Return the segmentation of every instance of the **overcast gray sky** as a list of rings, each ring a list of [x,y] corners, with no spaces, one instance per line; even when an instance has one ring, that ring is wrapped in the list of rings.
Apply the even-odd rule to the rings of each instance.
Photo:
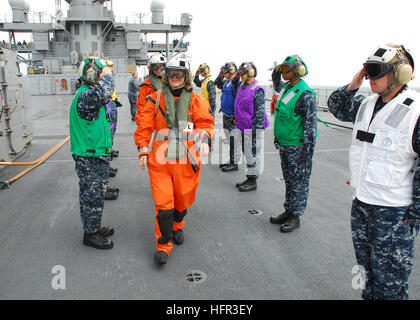
[[[186,12],[193,14],[192,31],[184,40],[191,43],[190,50],[192,69],[196,69],[200,63],[207,62],[212,69],[212,76],[216,76],[221,65],[227,61],[233,61],[239,64],[245,61],[254,61],[259,73],[257,77],[264,82],[268,82],[271,72],[267,70],[272,66],[274,61],[281,63],[288,54],[299,54],[308,65],[309,75],[305,78],[310,85],[325,85],[338,86],[348,83],[359,69],[368,56],[379,45],[391,42],[405,45],[411,52],[415,60],[420,64],[420,24],[418,15],[419,9],[418,0],[391,0],[302,0],[298,1],[248,0],[165,0],[165,17],[173,21],[180,18],[181,13]],[[150,12],[151,0],[114,0],[114,11],[118,20],[127,17],[129,22],[139,21],[134,15],[141,12]],[[55,0],[37,0],[31,1],[31,10],[54,13]],[[1,8],[7,8],[7,16],[12,14],[7,0],[0,0]],[[412,86],[420,86],[420,76],[412,82]],[[62,0],[62,4],[66,15],[67,3]],[[7,39],[7,35],[3,33],[0,37]],[[148,14],[146,21],[152,17]]]

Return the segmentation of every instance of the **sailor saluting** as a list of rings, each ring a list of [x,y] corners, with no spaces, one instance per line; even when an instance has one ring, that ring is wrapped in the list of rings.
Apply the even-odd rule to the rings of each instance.
[[[83,61],[80,68],[81,74],[81,86],[77,91],[70,109],[70,128],[71,150],[75,163],[76,172],[79,178],[79,190],[80,213],[84,232],[83,241],[85,245],[94,247],[98,249],[109,249],[113,247],[113,243],[105,237],[112,235],[114,231],[112,228],[101,227],[101,221],[104,204],[104,200],[109,178],[109,166],[112,150],[112,140],[110,126],[110,120],[106,105],[110,100],[114,90],[114,83],[111,70],[102,58],[89,57]]]
[[[377,48],[368,58],[349,84],[332,93],[328,101],[329,109],[337,119],[354,123],[350,156],[351,185],[354,197],[351,213],[351,223],[353,243],[358,264],[364,268],[366,281],[362,295],[363,299],[408,299],[408,279],[412,269],[414,254],[414,242],[418,232],[420,219],[420,174],[418,157],[420,152],[420,133],[419,129],[420,97],[415,91],[408,89],[407,84],[414,76],[414,60],[405,46],[389,44]],[[360,95],[355,97],[365,78],[369,80],[371,89],[374,94],[366,98]]]

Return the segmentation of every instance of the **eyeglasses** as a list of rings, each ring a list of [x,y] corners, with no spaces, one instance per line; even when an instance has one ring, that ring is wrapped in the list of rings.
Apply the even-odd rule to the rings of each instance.
[[[365,74],[368,78],[373,80],[381,78],[391,70],[393,66],[392,64],[388,64],[375,61],[370,61],[363,64]]]
[[[169,70],[167,74],[169,78],[171,78],[178,77],[176,78],[181,79],[185,78],[185,73],[184,71],[176,70]]]

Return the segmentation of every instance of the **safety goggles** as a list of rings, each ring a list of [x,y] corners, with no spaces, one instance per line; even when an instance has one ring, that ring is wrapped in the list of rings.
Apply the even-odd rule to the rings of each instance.
[[[363,64],[365,74],[368,78],[373,80],[375,79],[379,79],[392,70],[393,66],[392,64],[383,63],[376,61],[370,61]]]
[[[152,70],[155,71],[162,71],[165,67],[165,65],[163,64],[152,64],[151,67]]]
[[[184,71],[178,70],[170,70],[167,72],[167,76],[170,78],[178,77],[176,78],[181,79],[185,78],[185,74],[186,75]]]
[[[289,72],[293,69],[293,65],[291,64],[281,64],[279,68],[280,71],[282,71],[280,72],[284,74]]]

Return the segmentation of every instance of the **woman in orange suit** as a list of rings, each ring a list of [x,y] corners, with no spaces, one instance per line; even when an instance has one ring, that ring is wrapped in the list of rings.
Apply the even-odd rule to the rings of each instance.
[[[208,141],[214,134],[214,120],[209,111],[209,102],[202,97],[192,92],[189,64],[184,59],[174,58],[166,64],[165,72],[162,89],[150,95],[144,109],[140,110],[139,122],[134,137],[139,153],[140,167],[144,170],[146,163],[148,168],[151,186],[156,209],[155,216],[155,230],[157,249],[154,259],[157,264],[166,264],[173,245],[172,241],[176,244],[182,244],[184,240],[183,228],[185,224],[184,218],[189,207],[193,204],[199,181],[201,166],[200,153],[203,157],[209,153]],[[153,145],[148,146],[151,141]]]

